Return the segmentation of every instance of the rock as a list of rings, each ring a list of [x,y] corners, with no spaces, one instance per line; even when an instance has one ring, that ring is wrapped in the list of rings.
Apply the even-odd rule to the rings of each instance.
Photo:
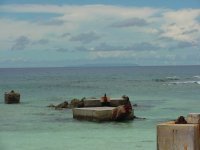
[[[15,104],[20,103],[20,94],[15,92],[14,91],[13,89],[12,91],[8,93],[6,92],[4,96],[5,104]]]
[[[68,103],[69,102],[65,101],[64,102],[56,106],[55,105],[55,109],[59,109],[68,108]]]
[[[187,124],[187,122],[184,117],[185,116],[182,116],[178,117],[178,118],[175,122],[175,124]]]
[[[84,100],[74,99],[72,99],[70,103],[70,106],[68,107],[73,108],[77,108],[84,107]]]
[[[133,104],[134,107],[137,107],[139,105],[137,104]]]
[[[119,121],[129,120],[133,120],[134,119],[134,115],[132,109],[127,109],[127,106],[126,105],[122,105],[117,107],[113,110],[112,115],[112,120]]]
[[[46,107],[57,107],[55,105],[51,104]]]
[[[125,95],[124,95],[121,97],[125,100],[129,101],[129,97]]]
[[[57,105],[51,104],[48,106],[46,107],[55,108],[56,110],[61,109],[68,108],[68,102],[66,101],[63,102]]]

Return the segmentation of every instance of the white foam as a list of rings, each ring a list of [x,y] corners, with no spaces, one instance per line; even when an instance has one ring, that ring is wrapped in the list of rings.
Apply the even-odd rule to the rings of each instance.
[[[199,78],[200,80],[200,76],[198,74],[197,76],[193,76],[193,78]]]
[[[178,81],[176,82],[170,82],[170,84],[200,84],[200,81]]]

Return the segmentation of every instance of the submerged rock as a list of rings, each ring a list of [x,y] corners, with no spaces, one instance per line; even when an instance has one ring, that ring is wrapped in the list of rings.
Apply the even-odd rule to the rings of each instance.
[[[153,81],[158,82],[165,82],[174,81],[181,80],[179,78],[175,77],[165,77],[167,78],[159,79],[153,79]]]
[[[138,104],[134,104],[131,106],[138,107]]]
[[[56,106],[55,105],[55,109],[59,109],[68,108],[68,103],[69,102],[65,101],[64,102]]]
[[[80,100],[75,98],[76,99],[72,99],[70,103],[69,108],[77,108],[84,107],[84,99]]]
[[[20,94],[15,92],[13,89],[12,91],[8,93],[6,92],[4,96],[5,104],[15,104],[20,103]]]
[[[57,107],[55,105],[51,104],[46,107]]]
[[[68,103],[69,102],[65,101],[57,105],[50,104],[49,106],[46,107],[51,107],[57,109],[61,109],[68,108]]]

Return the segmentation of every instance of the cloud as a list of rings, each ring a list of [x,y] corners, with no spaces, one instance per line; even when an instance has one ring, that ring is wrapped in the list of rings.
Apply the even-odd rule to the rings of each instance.
[[[171,50],[182,49],[195,47],[199,46],[197,43],[184,41],[181,41],[176,44],[176,45],[169,48]]]
[[[152,8],[148,7],[139,7],[141,8],[133,7],[127,7],[108,5],[80,5],[82,6],[76,5],[52,5],[26,4],[21,5],[13,4],[11,5],[1,5],[0,8],[0,12],[6,12],[25,13],[48,13],[65,14],[69,18],[73,17],[77,17],[78,19],[82,18],[87,19],[87,17],[92,16],[96,17],[95,16],[99,14],[103,16],[105,15],[109,16],[113,16],[124,18],[137,17],[139,16],[143,18],[143,17],[147,17],[159,11],[159,9]]]
[[[51,20],[41,21],[41,20],[37,22],[39,25],[53,26],[60,26],[66,23],[65,22],[64,20],[53,19]]]
[[[93,48],[93,50],[100,51],[114,51],[127,49],[123,46],[117,46],[108,44],[104,42],[105,43],[100,43],[100,44]]]
[[[167,37],[178,41],[197,42],[199,38],[200,29],[200,25],[197,18],[200,16],[200,9],[181,9],[181,10],[174,11],[176,10],[169,10],[165,12],[163,12],[163,18],[165,22],[166,23],[161,26],[161,30],[164,32],[161,35],[161,37]]]
[[[64,33],[60,35],[60,38],[63,38],[68,37],[72,34],[68,33]]]
[[[21,36],[17,38],[14,42],[14,44],[11,48],[11,50],[24,50],[31,42],[29,38],[25,36]]]
[[[131,27],[135,27],[135,26],[139,27],[148,25],[147,21],[145,19],[137,18],[130,18],[132,19],[128,19],[115,23],[112,24],[111,27],[120,28]]]
[[[92,32],[82,33],[78,35],[74,36],[73,35],[70,39],[70,41],[76,42],[80,42],[84,44],[87,44],[97,40],[101,38],[102,37],[97,34],[97,33],[90,31]]]
[[[65,48],[57,48],[56,51],[59,52],[69,52],[69,49]]]
[[[177,45],[178,48],[186,48],[195,46],[196,44],[189,42],[183,41],[185,42],[179,42]]]
[[[136,43],[129,46],[113,45],[112,45],[105,43],[101,43],[92,49],[94,52],[94,50],[99,51],[148,51],[153,50],[153,51],[161,49],[161,47],[156,45],[154,45],[150,43],[146,42],[141,42],[143,43]]]
[[[11,50],[23,50],[27,48],[27,47],[31,45],[32,47],[36,45],[45,45],[49,43],[49,40],[48,39],[32,40],[28,37],[26,36],[21,36],[19,37],[14,40],[14,44],[12,45]]]
[[[142,51],[146,51],[155,50],[153,51],[161,49],[161,47],[157,45],[154,45],[150,43],[146,42],[141,42],[143,43],[138,43],[131,45],[133,46],[127,47],[127,50]]]
[[[188,31],[185,31],[181,34],[192,34],[200,31],[197,29],[192,29]]]
[[[34,44],[44,45],[49,43],[49,40],[47,39],[41,39],[39,40],[33,41],[31,44],[35,45]]]
[[[74,48],[76,49],[74,50],[79,51],[90,51],[90,49],[89,49],[84,46],[79,46]]]

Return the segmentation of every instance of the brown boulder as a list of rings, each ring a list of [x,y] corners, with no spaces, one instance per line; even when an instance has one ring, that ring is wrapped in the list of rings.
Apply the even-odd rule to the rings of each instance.
[[[118,121],[133,120],[134,118],[133,112],[132,109],[128,110],[126,109],[126,105],[122,105],[117,107],[112,111],[112,120]]]

